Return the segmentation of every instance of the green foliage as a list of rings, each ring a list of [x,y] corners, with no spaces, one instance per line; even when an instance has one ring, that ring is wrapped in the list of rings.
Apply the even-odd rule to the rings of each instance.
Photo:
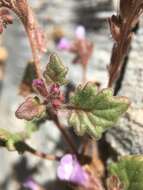
[[[32,134],[38,130],[39,129],[37,125],[36,121],[32,121],[34,120],[30,121],[27,121],[25,125],[25,129],[29,137],[30,135],[31,137],[31,133]]]
[[[73,109],[70,115],[69,122],[70,125],[74,127],[78,135],[83,135],[87,132],[91,137],[100,138],[103,132],[107,129],[113,126],[120,116],[128,109],[129,105],[130,104],[128,99],[124,97],[114,97],[111,89],[105,89],[99,92],[98,93],[97,88],[94,83],[88,83],[83,87],[84,86],[79,86],[74,94],[70,99],[70,105]]]
[[[117,176],[122,184],[123,184],[123,189],[126,190],[143,190],[143,155],[134,155],[132,156],[126,156],[121,158],[119,162],[111,164],[109,168],[109,169],[111,176]]]
[[[16,143],[24,141],[27,137],[28,136],[24,133],[12,133],[4,129],[0,128],[0,140],[1,144],[3,141],[3,145],[10,151],[15,151],[16,149]]]
[[[30,121],[26,121],[25,126],[25,134],[26,132],[28,137],[29,137],[35,132],[39,130],[41,124],[43,124],[48,118],[48,116],[46,112],[45,114],[41,114],[43,115],[39,118],[36,118]]]
[[[27,146],[24,141],[29,138],[30,138],[33,133],[39,129],[38,124],[39,126],[39,121],[40,123],[42,119],[35,119],[31,121],[27,121],[25,125],[25,131],[20,132],[18,133],[14,133],[10,132],[5,129],[0,128],[0,145],[4,146],[10,151],[15,151],[22,152],[26,150],[27,148]]]
[[[11,133],[4,129],[0,129],[0,140],[6,141],[11,135]]]
[[[44,78],[45,78],[48,85],[50,84],[54,84],[55,83],[61,85],[63,85],[67,83],[67,80],[66,82],[65,78],[67,74],[68,70],[63,64],[59,57],[55,54],[51,54],[50,56],[50,60],[48,64],[47,65],[46,69],[44,73]]]

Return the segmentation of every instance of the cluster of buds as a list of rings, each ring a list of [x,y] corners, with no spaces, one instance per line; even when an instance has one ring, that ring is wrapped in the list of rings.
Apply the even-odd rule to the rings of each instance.
[[[28,97],[19,107],[16,111],[16,115],[19,119],[32,120],[32,119],[41,117],[48,110],[55,112],[60,108],[64,101],[64,95],[61,90],[60,86],[66,83],[65,77],[67,73],[67,70],[56,55],[52,55],[51,54],[49,63],[47,65],[46,70],[45,70],[42,78],[34,79],[32,82],[32,88],[36,93],[39,96],[32,97]]]
[[[0,12],[0,33],[2,33],[4,29],[5,28],[6,28],[8,24],[12,24],[13,22],[13,18],[10,14],[9,10],[5,9],[2,9]]]
[[[45,84],[44,80],[42,79],[35,79],[33,82],[33,86],[34,90],[44,98],[44,102],[47,104],[53,105],[51,106],[55,109],[58,109],[60,107],[64,100],[64,96],[60,89],[60,86],[57,84],[53,84],[48,87]]]

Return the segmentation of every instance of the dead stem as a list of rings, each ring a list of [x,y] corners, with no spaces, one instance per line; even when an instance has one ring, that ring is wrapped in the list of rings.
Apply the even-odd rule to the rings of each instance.
[[[128,53],[128,51],[130,47],[133,34],[133,28],[135,27],[139,20],[139,18],[143,10],[142,9],[142,5],[143,3],[138,4],[138,2],[134,1],[134,5],[132,6],[131,6],[129,1],[127,2],[125,2],[121,1],[120,10],[120,14],[116,16],[114,14],[109,20],[110,28],[112,35],[113,38],[115,42],[113,47],[111,59],[111,62],[109,66],[109,78],[108,87],[112,87],[113,83],[117,80],[121,71],[122,66],[125,58]],[[125,7],[129,7],[129,10],[124,9],[123,4]]]
[[[86,136],[84,138],[83,136],[83,141],[84,141],[82,145],[81,153],[79,153],[83,156],[88,154],[88,150],[89,146],[91,140]]]

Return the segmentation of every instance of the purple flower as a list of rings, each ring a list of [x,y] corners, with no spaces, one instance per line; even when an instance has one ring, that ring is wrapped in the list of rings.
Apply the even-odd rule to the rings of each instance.
[[[75,31],[75,34],[76,38],[80,40],[85,39],[86,32],[84,27],[80,25],[80,26],[77,27]]]
[[[39,186],[32,178],[28,178],[24,183],[23,186],[26,188],[33,190],[39,190]]]
[[[79,163],[75,155],[67,154],[61,159],[61,160],[57,170],[57,175],[60,180],[63,180],[71,182],[79,185],[86,186],[86,185],[88,181],[88,175],[83,169]]]
[[[61,39],[58,44],[57,47],[59,50],[69,50],[71,45],[68,39],[64,38],[61,38]]]

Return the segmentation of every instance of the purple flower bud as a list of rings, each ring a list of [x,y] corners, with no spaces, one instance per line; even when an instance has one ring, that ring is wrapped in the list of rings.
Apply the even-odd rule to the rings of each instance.
[[[86,32],[84,27],[82,26],[78,26],[76,29],[75,34],[76,38],[80,40],[85,39]]]
[[[69,41],[67,41],[69,40],[65,38],[61,38],[60,42],[58,43],[57,48],[60,50],[69,50],[71,45]]]
[[[61,159],[61,160],[57,170],[57,175],[60,180],[63,180],[71,182],[82,186],[86,186],[88,182],[88,175],[81,166],[78,161],[75,155],[67,154]]]
[[[39,186],[32,178],[28,178],[24,183],[23,186],[26,188],[33,190],[39,190]]]
[[[41,87],[44,83],[45,82],[41,79],[37,79],[33,80],[33,85],[37,87]]]
[[[60,94],[60,86],[57,84],[53,84],[50,88],[50,93],[58,95]]]
[[[48,94],[48,92],[45,85],[44,81],[41,79],[37,79],[33,80],[33,81],[32,85],[35,90],[41,95],[44,97],[46,97]]]

